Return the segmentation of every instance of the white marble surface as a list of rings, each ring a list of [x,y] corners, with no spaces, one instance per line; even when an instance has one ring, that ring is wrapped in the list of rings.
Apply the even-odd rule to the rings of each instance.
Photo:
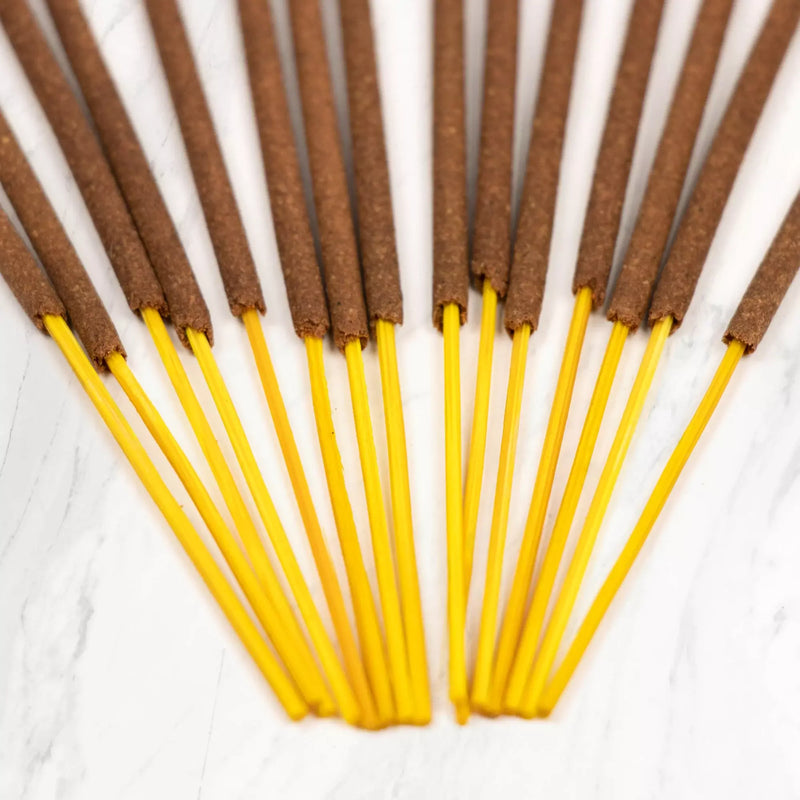
[[[32,329],[3,284],[0,295],[0,798],[16,798],[462,798],[543,796],[553,798],[800,798],[800,539],[797,535],[800,450],[800,286],[795,284],[759,352],[742,365],[645,551],[550,722],[472,719],[466,728],[456,727],[446,697],[446,672],[441,343],[429,324],[430,252],[430,8],[428,0],[373,0],[407,321],[399,340],[415,519],[436,719],[430,727],[363,734],[332,720],[288,724],[51,343]],[[577,610],[586,609],[723,352],[720,334],[800,182],[800,38],[796,37],[732,195],[686,323],[670,342],[599,541]],[[229,317],[182,144],[139,0],[84,0],[87,9],[216,319],[217,352],[273,493],[306,568],[310,559],[243,332]],[[232,0],[183,0],[182,5],[269,304],[266,333],[327,535],[335,542],[313,424],[302,347],[290,330]],[[543,314],[529,357],[508,552],[514,554],[522,530],[571,304],[569,288],[592,167],[629,0],[587,0]],[[198,465],[201,460],[141,324],[128,312],[69,172],[6,40],[0,34],[0,102],[120,328],[134,369]],[[624,215],[624,234],[629,232],[698,0],[668,0]],[[706,147],[768,0],[738,0],[700,140]],[[516,161],[519,174],[540,63],[547,4],[524,0]],[[563,487],[608,331],[603,315],[592,318],[553,495]],[[328,352],[335,417],[359,529],[368,548],[367,527],[343,362]],[[492,416],[476,566],[483,573],[510,343],[498,337]],[[470,0],[468,22],[471,171],[474,165],[485,0]],[[639,335],[629,343],[596,452],[606,453],[647,337]],[[474,312],[463,336],[464,431],[469,428],[479,317]],[[375,348],[366,354],[376,429],[382,428]],[[481,577],[470,605],[470,653],[475,649]],[[281,42],[287,47],[286,9],[278,3]],[[335,5],[323,4],[335,35]],[[601,465],[596,459],[587,486],[594,486]],[[383,432],[377,440],[385,474]],[[199,387],[199,370],[185,358]]]

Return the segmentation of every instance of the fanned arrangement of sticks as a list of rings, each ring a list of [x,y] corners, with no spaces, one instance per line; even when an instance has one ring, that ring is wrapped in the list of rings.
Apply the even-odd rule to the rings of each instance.
[[[416,554],[396,333],[403,320],[403,301],[369,0],[339,0],[355,189],[352,204],[319,0],[288,0],[318,239],[315,243],[268,0],[236,0],[284,283],[296,334],[303,340],[320,451],[347,585],[341,585],[294,436],[260,318],[267,308],[186,30],[177,0],[144,0],[230,310],[241,319],[284,460],[317,575],[304,575],[215,356],[211,316],[153,174],[78,0],[45,0],[85,104],[73,93],[26,0],[0,0],[0,20],[61,148],[131,309],[144,323],[232,520],[232,529],[129,365],[122,340],[5,117],[0,112],[0,180],[33,252],[5,213],[0,210],[0,273],[34,324],[51,336],[290,719],[334,715],[365,729],[430,722],[432,709]],[[774,0],[709,145],[684,211],[679,204],[734,0],[702,0],[621,270],[611,291],[609,281],[645,95],[665,0],[633,0],[593,177],[573,281],[574,304],[510,591],[503,599],[502,580],[529,342],[540,321],[573,78],[584,11],[584,0],[553,0],[517,223],[512,225],[512,171],[519,16],[518,0],[489,0],[476,206],[471,234],[468,220],[463,0],[433,0],[432,319],[443,338],[445,498],[449,693],[459,724],[471,713],[547,716],[558,701],[651,530],[741,359],[759,345],[800,264],[800,194],[789,210],[724,334],[726,349],[711,383],[666,465],[635,527],[559,664],[555,663],[602,524],[668,339],[683,322],[729,195],[779,68],[800,21],[800,0]],[[374,564],[363,554],[335,431],[324,358],[328,333],[345,360]],[[606,304],[610,336],[551,529],[545,525],[590,315]],[[580,530],[570,537],[626,341],[646,319],[650,338]],[[477,526],[489,425],[493,352],[500,307],[512,346],[491,522],[486,540]],[[181,481],[242,594],[243,601],[163,480],[103,381],[107,371],[117,382]],[[462,459],[460,331],[467,319],[470,278],[481,293],[480,343],[468,451]],[[376,340],[387,447],[389,499],[384,496],[362,351]],[[254,518],[168,329],[197,361],[256,512]],[[465,621],[478,541],[488,545],[474,672],[469,674]],[[329,631],[311,591],[318,580],[333,629]]]

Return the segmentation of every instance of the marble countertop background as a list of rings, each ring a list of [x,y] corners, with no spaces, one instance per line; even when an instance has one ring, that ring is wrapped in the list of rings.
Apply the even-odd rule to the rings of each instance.
[[[456,725],[447,699],[441,341],[430,325],[431,239],[430,0],[372,0],[407,322],[398,339],[435,719],[428,729],[402,728],[369,735],[330,720],[289,725],[51,342],[32,329],[4,285],[0,285],[0,798],[48,798],[342,798],[709,798],[800,798],[800,315],[800,285],[794,285],[759,351],[741,366],[640,559],[551,721],[473,718],[465,729]],[[795,38],[729,201],[686,323],[670,341],[597,546],[576,612],[586,610],[723,353],[720,335],[800,183],[800,36]],[[278,507],[309,576],[311,560],[243,330],[229,315],[174,115],[140,0],[83,0],[200,281],[216,323],[217,354]],[[280,274],[233,0],[181,0],[184,13],[269,306],[264,326],[325,531],[337,550],[313,420],[302,345],[292,332]],[[520,539],[572,303],[569,288],[597,146],[630,0],[587,0],[563,163],[544,310],[529,356],[507,555],[515,553]],[[128,310],[63,158],[4,35],[0,34],[0,102],[122,333],[132,366],[199,468],[201,457],[141,324]],[[668,0],[631,175],[621,234],[629,235],[699,0]],[[766,9],[768,0],[737,0],[690,174],[696,171]],[[497,337],[489,442],[469,624],[469,653],[474,652],[510,346],[504,335]],[[549,4],[523,0],[516,153],[518,190],[540,65]],[[608,322],[598,313],[591,322],[547,521],[551,526],[607,337]],[[330,346],[327,359],[335,419],[360,534],[369,554],[367,521],[343,362]],[[474,183],[486,0],[468,1],[469,168]],[[596,452],[606,454],[647,337],[639,333],[627,347]],[[479,322],[476,294],[462,341],[465,442],[470,422]],[[386,466],[376,351],[365,357],[383,474]],[[340,108],[345,114],[336,3],[324,0]],[[290,50],[285,1],[274,7],[284,57]],[[33,7],[54,39],[43,1]],[[586,487],[594,487],[603,461],[596,458]],[[185,356],[195,386],[203,384],[196,364]]]

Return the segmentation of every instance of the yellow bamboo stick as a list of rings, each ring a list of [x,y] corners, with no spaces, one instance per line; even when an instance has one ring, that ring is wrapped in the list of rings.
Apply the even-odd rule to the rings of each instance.
[[[308,484],[264,335],[258,311],[248,310],[241,315],[243,320],[284,459],[321,582],[350,681],[364,715],[363,721],[366,727],[374,728],[378,726],[378,714],[348,615],[344,599],[331,556],[327,547]]]
[[[463,512],[461,463],[461,423],[459,339],[460,335],[460,309],[455,303],[448,303],[443,310],[445,456],[446,466],[446,511],[448,587],[449,677],[449,691],[459,724],[465,724],[469,716],[469,704],[467,680],[465,643],[466,597],[464,589]]]
[[[491,682],[505,684],[517,644],[545,517],[567,419],[586,328],[592,305],[590,289],[584,288],[577,292],[553,401],[544,439],[530,506],[506,611],[501,627],[494,673],[486,678],[480,688],[480,693],[473,692],[473,703],[489,713],[498,713],[501,709],[493,707],[490,701]]]
[[[63,353],[87,394],[152,498],[164,516],[211,593],[290,717],[299,720],[307,713],[308,707],[261,637],[256,627],[188,519],[160,477],[145,451],[75,339],[63,318],[46,315],[43,320],[46,328]]]
[[[399,721],[410,722],[415,718],[414,703],[399,595],[395,575],[391,543],[378,466],[368,398],[361,345],[361,341],[355,340],[345,345],[345,352],[353,412],[366,499],[379,592],[384,618],[390,671]]]
[[[304,651],[309,664],[315,665],[314,658],[305,641],[304,635],[274,571],[266,551],[211,427],[191,384],[160,313],[154,309],[142,309],[142,315],[168,376],[217,483],[248,557],[261,586],[286,632]]]
[[[666,317],[655,324],[612,445],[597,486],[562,587],[542,639],[541,647],[522,695],[520,709],[523,716],[534,716],[538,701],[554,661],[572,610],[606,511],[655,374],[663,348],[672,326],[672,317]],[[512,671],[512,680],[520,675],[523,680],[530,667],[530,661],[525,662],[519,657]],[[513,698],[507,696],[508,706],[516,710],[517,706]]]
[[[414,700],[414,722],[425,725],[431,719],[431,706],[423,620],[414,541],[405,430],[395,338],[395,325],[385,320],[377,320],[376,335],[379,358],[389,465],[389,469],[398,575],[412,689]]]
[[[285,629],[247,561],[195,470],[129,367],[124,357],[118,353],[113,353],[106,360],[107,365],[173,468],[191,497],[257,617],[311,708],[318,709],[321,716],[335,713],[335,704],[302,638],[298,641]]]
[[[477,655],[472,691],[472,705],[482,709],[482,700],[486,697],[490,684],[497,620],[504,550],[512,486],[528,349],[531,332],[530,326],[525,324],[514,332],[499,462],[491,527]]]
[[[380,724],[387,725],[395,719],[394,702],[379,618],[366,571],[344,477],[340,453],[335,434],[323,358],[323,339],[316,337],[305,337],[305,343],[315,419],[325,472],[339,540],[354,606],[355,617],[367,671],[376,702]]]
[[[484,469],[492,370],[493,353],[497,312],[497,295],[488,280],[484,280],[482,298],[483,303],[479,347],[479,354],[476,377],[473,417],[465,483],[463,521],[464,531],[465,593],[468,598],[471,579],[477,523]]]
[[[525,663],[532,663],[552,591],[588,470],[611,389],[629,329],[620,323],[615,323],[612,327],[607,348],[602,362],[567,483],[535,588],[527,620],[517,652],[517,658]],[[498,677],[492,685],[491,695],[493,708],[501,709],[506,688]],[[517,686],[513,683],[513,673],[508,689],[510,702],[516,697]]]
[[[720,400],[736,367],[744,354],[745,346],[735,339],[730,344],[706,392],[660,476],[633,531],[593,602],[561,664],[539,698],[537,712],[545,717],[555,706],[572,676],[603,618],[636,559],[678,479]]]
[[[203,333],[187,328],[186,334],[216,405],[257,508],[306,625],[343,718],[352,724],[357,724],[361,717],[361,710],[355,695],[324,626],[268,491],[237,413],[214,358],[208,340]]]

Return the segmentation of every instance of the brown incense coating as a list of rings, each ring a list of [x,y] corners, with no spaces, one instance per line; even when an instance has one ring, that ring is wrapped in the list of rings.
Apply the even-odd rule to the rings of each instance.
[[[0,181],[50,280],[63,302],[88,355],[98,369],[103,369],[107,357],[113,353],[125,354],[120,338],[103,304],[60,222],[4,117],[0,113]]]
[[[235,316],[241,316],[245,311],[256,309],[263,313],[266,309],[261,288],[207,103],[178,8],[174,0],[147,0],[146,7],[176,112],[231,312]]]
[[[251,92],[257,121],[271,204],[273,222],[292,318],[297,336],[323,338],[330,326],[326,299],[307,211],[295,143],[268,3],[263,0],[239,0],[238,6],[248,68]]]
[[[403,304],[397,253],[389,177],[380,100],[380,95],[369,6],[368,0],[340,0],[347,78],[350,124],[353,151],[360,251],[367,307],[371,326],[379,319],[398,324],[403,322]]]
[[[525,324],[536,330],[542,305],[555,209],[560,165],[582,14],[582,0],[556,0],[553,7],[531,135],[504,317],[505,325],[510,334]]]
[[[680,325],[688,307],[737,173],[786,50],[800,18],[800,0],[775,0],[762,30],[745,66],[720,124],[682,220],[655,292],[649,315],[650,324],[668,316],[673,316],[673,331]]]
[[[800,195],[798,195],[789,211],[742,299],[722,340],[728,343],[735,339],[745,344],[747,353],[753,352],[761,341],[800,266]]]
[[[608,320],[625,324],[633,332],[644,318],[677,208],[694,143],[702,118],[733,0],[704,0],[697,17],[686,57],[650,175],[642,206],[608,310]]]
[[[324,34],[318,0],[290,0],[292,28],[307,146],[309,157],[327,295],[335,343],[342,351],[350,341],[359,340],[364,347],[368,339],[368,327],[356,241],[349,199],[345,167],[339,137]]]
[[[39,330],[45,331],[43,319],[48,315],[66,317],[66,311],[61,301],[30,253],[5,212],[0,207],[0,273],[20,304]]]
[[[627,30],[626,39],[617,75],[595,169],[592,187],[584,225],[573,284],[574,293],[587,286],[591,290],[594,309],[602,305],[613,260],[615,246],[651,63],[656,41],[664,0],[635,0]]]
[[[511,257],[511,194],[518,12],[518,0],[490,0],[488,10],[486,50],[478,175],[471,262],[471,273],[476,285],[480,286],[486,279],[501,299],[506,296]]]
[[[88,106],[104,150],[166,297],[171,318],[184,344],[188,346],[185,331],[186,327],[204,332],[211,342],[213,337],[210,315],[181,243],[132,125],[77,0],[46,0],[70,62]]]
[[[441,330],[444,306],[455,303],[460,309],[461,324],[466,323],[469,285],[466,168],[465,92],[464,71],[464,14],[462,0],[434,0],[433,148],[433,319],[435,326]]]
[[[137,311],[153,307],[166,316],[167,308],[163,293],[115,180],[98,142],[50,49],[24,0],[0,0],[0,19],[34,90],[56,135],[131,309]]]

